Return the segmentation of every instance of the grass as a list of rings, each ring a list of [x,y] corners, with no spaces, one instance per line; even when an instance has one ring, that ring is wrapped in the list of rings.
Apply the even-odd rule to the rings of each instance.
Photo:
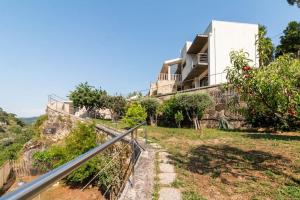
[[[278,200],[291,199],[295,200],[300,199],[300,132],[275,134],[263,133],[233,132],[214,129],[204,129],[201,133],[192,129],[178,128],[148,127],[147,128],[149,140],[158,143],[166,149],[171,154],[170,158],[175,166],[178,175],[176,180],[172,185],[180,189],[183,193],[183,199],[196,200],[201,199],[252,199],[273,199]],[[97,121],[112,127],[111,122],[107,121]],[[122,123],[118,123],[117,128],[122,128]]]

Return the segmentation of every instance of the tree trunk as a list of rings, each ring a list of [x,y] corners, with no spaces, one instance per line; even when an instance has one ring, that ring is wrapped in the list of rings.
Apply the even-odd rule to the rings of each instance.
[[[194,126],[196,130],[201,130],[201,125],[199,121],[197,116],[194,116],[193,119]]]
[[[155,126],[156,124],[153,116],[151,114],[149,118],[150,120],[150,124],[151,126]]]

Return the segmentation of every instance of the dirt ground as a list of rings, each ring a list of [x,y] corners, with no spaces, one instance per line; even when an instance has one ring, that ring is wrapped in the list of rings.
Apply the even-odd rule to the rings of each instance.
[[[56,183],[49,188],[45,191],[44,190],[41,194],[34,198],[34,200],[102,200],[103,198],[101,194],[96,187],[88,188],[83,191],[82,192],[80,188],[71,188],[60,183]],[[38,177],[36,176],[24,176],[26,177],[21,177],[17,178],[15,182],[12,186],[9,191],[12,191],[18,188],[20,182],[23,182],[28,183]]]

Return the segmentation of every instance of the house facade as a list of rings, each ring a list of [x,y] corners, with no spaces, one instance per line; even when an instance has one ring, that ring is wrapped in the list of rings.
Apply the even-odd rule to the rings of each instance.
[[[230,52],[235,51],[242,50],[248,53],[249,57],[252,61],[251,65],[258,66],[258,57],[256,41],[258,36],[258,25],[254,24],[220,21],[212,21],[203,33],[197,35],[192,42],[188,41],[186,42],[181,50],[179,57],[164,61],[156,82],[151,83],[149,96],[162,95],[179,91],[221,84],[226,82],[226,67],[230,65]]]

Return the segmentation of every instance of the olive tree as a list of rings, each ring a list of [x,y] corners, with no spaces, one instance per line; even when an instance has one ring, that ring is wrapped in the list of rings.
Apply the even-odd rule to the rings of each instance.
[[[153,98],[146,98],[140,101],[141,105],[145,110],[147,114],[147,120],[152,126],[156,124],[157,116],[158,109],[160,104],[159,103],[157,99]]]
[[[186,116],[187,115],[189,120],[193,123],[196,130],[201,129],[201,126],[199,121],[202,117],[204,113],[207,108],[213,105],[213,101],[211,97],[206,93],[197,93],[193,94],[181,94],[176,97],[176,100],[180,106],[182,110],[186,112]]]

